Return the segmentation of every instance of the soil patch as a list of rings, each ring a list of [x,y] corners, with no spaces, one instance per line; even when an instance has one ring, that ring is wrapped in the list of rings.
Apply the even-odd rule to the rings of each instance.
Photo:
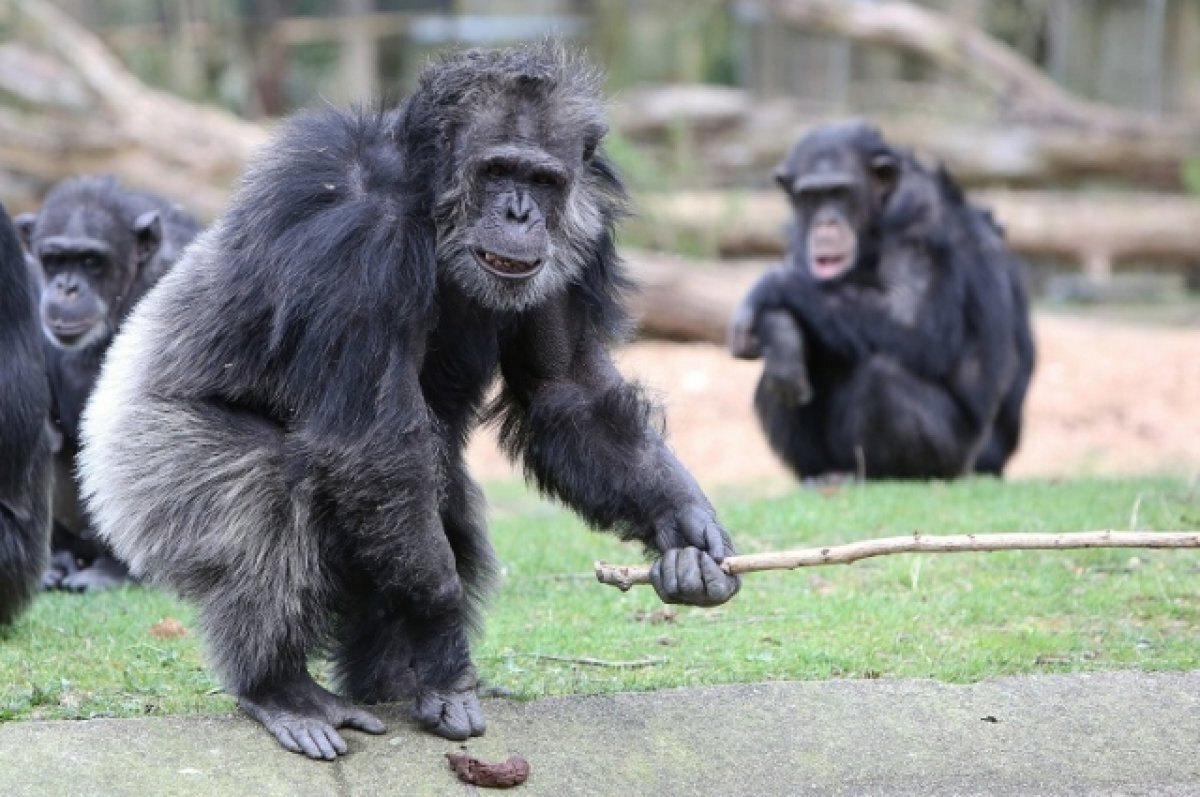
[[[1132,325],[1091,319],[1039,314],[1034,319],[1040,357],[1027,403],[1024,439],[1007,472],[1013,477],[1103,475],[1161,472],[1200,473],[1200,330]],[[686,465],[707,485],[754,483],[765,488],[791,484],[791,478],[766,445],[750,404],[761,365],[731,359],[721,347],[704,344],[681,344],[648,341],[632,343],[615,356],[622,373],[645,384],[665,404],[669,442]],[[516,473],[497,449],[492,428],[478,431],[468,452],[474,475],[481,480],[513,478]]]

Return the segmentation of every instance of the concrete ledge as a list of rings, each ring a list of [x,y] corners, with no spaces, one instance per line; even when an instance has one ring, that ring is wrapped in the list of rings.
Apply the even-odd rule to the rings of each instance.
[[[595,697],[554,698],[530,702],[487,701],[488,735],[469,743],[470,752],[490,762],[518,752],[530,760],[532,775],[516,793],[531,795],[893,795],[1078,795],[1099,794],[1192,795],[1200,793],[1200,673],[1125,673],[997,679],[966,686],[902,680],[771,683]],[[407,708],[395,706],[380,711],[391,730],[379,738],[346,731],[353,753],[336,763],[316,763],[282,750],[254,723],[239,716],[8,723],[0,726],[0,795],[206,795],[459,795],[470,792],[448,770],[442,755],[460,746],[416,731],[406,718]]]

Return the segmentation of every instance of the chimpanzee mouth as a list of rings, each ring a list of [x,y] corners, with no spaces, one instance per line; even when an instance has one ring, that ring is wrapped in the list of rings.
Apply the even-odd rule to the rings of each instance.
[[[501,256],[478,247],[474,252],[475,256],[485,270],[499,277],[506,279],[529,279],[539,272],[545,261],[541,259],[527,261]]]
[[[811,272],[819,279],[830,279],[838,276],[848,270],[852,261],[852,255],[848,252],[835,253],[815,254],[809,258]]]
[[[95,327],[98,321],[94,320],[82,320],[73,322],[61,321],[48,321],[46,325],[48,330],[55,339],[65,345],[70,345],[77,342],[84,337]]]

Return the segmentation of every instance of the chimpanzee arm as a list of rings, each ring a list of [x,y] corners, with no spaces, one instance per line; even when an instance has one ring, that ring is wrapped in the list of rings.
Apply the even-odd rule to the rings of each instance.
[[[759,328],[759,321],[778,290],[784,267],[778,266],[764,273],[744,298],[732,316],[727,335],[727,344],[732,355],[740,359],[754,360],[763,356],[763,341]]]
[[[569,504],[594,526],[617,530],[624,539],[640,539],[648,549],[664,554],[652,568],[652,582],[664,602],[712,605],[723,603],[738,591],[740,580],[725,574],[717,564],[734,549],[705,495],[650,425],[651,406],[637,390],[620,377],[596,333],[589,329],[585,310],[569,295],[563,295],[524,315],[500,355],[505,388],[497,408],[502,417],[501,440],[510,456],[523,458],[527,474],[546,492]]]
[[[767,272],[747,295],[734,318],[730,335],[732,348],[734,341],[746,337],[739,329],[752,322],[753,339],[757,345],[762,346],[760,321],[764,314],[776,310],[786,310],[794,316],[806,334],[812,337],[826,352],[849,362],[858,362],[872,351],[871,340],[866,333],[870,326],[862,316],[867,315],[883,318],[883,313],[858,302],[836,302],[818,285],[793,268],[781,267]]]

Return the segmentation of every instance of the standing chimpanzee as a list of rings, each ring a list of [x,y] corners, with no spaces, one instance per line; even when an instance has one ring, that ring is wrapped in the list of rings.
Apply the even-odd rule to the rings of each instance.
[[[598,145],[603,135],[598,74],[552,45],[452,55],[425,68],[411,97],[385,113],[321,111],[292,119],[246,178],[230,208],[135,310],[110,352],[83,423],[82,484],[100,532],[135,571],[196,601],[215,666],[240,705],[290,750],[329,760],[348,750],[336,727],[383,732],[379,719],[319,686],[307,672],[306,656],[329,645],[342,693],[356,702],[414,699],[414,718],[446,739],[466,739],[485,730],[467,637],[495,569],[477,488],[465,471],[462,450],[498,372],[504,389],[490,411],[510,455],[523,457],[528,477],[592,522],[663,555],[653,566],[653,582],[662,600],[712,606],[730,599],[740,584],[717,564],[733,549],[709,502],[648,421],[650,406],[613,367],[605,347],[627,328],[620,295],[628,285],[614,247],[613,226],[626,203],[623,187]]]
[[[5,209],[0,205],[0,625],[10,624],[31,601],[49,559],[51,484],[51,435],[48,425],[50,394],[46,375],[40,327],[37,317],[37,284],[25,258],[16,231]]]
[[[126,582],[128,569],[93,538],[88,518],[80,503],[75,475],[81,412],[98,375],[102,359],[129,310],[171,266],[184,246],[199,232],[198,222],[178,207],[154,195],[128,190],[111,177],[80,177],[63,181],[51,191],[38,214],[22,214],[16,221],[27,248],[41,265],[45,280],[40,306],[52,396],[52,418],[62,439],[55,455],[53,558],[42,582],[47,587],[78,591],[103,589]]]
[[[970,205],[945,170],[928,171],[910,155],[893,150],[875,130],[861,123],[824,125],[800,139],[774,176],[792,202],[794,219],[786,264],[767,273],[751,291],[731,322],[730,347],[736,357],[764,357],[764,372],[754,399],[758,415],[772,448],[801,478],[848,471],[879,478],[950,478],[974,471],[999,474],[1019,441],[1022,405],[1035,360],[1022,267],[1006,246],[1001,232],[987,213]]]

